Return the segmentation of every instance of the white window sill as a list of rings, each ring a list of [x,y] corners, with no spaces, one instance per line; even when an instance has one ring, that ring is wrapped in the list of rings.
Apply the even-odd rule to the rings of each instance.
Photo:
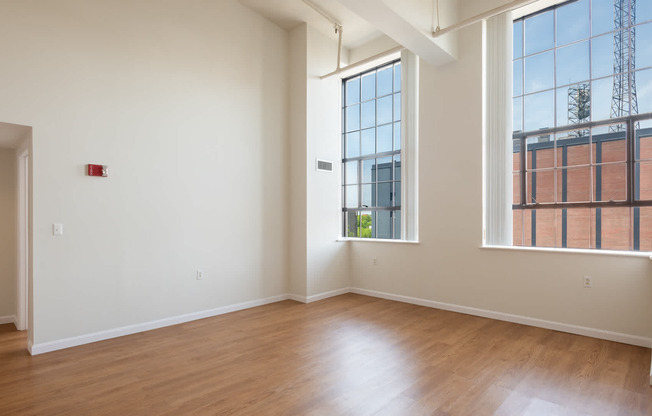
[[[629,257],[648,258],[652,260],[652,252],[622,251],[612,250],[590,249],[557,248],[533,247],[510,246],[482,245],[480,249],[501,250],[521,251],[540,252],[547,252],[569,254],[580,254],[601,255],[605,255],[625,257]]]
[[[420,242],[418,241],[398,240],[394,239],[388,239],[366,238],[358,238],[342,237],[335,240],[338,242],[357,242],[380,243],[387,243],[410,244],[420,244]]]

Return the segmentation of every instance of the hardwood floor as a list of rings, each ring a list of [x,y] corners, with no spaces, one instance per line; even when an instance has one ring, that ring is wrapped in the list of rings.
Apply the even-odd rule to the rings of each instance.
[[[352,294],[348,294],[306,305],[288,301],[33,357],[25,351],[26,336],[9,325],[0,325],[0,415],[453,415],[652,415],[652,390],[648,382],[650,363],[649,349]]]

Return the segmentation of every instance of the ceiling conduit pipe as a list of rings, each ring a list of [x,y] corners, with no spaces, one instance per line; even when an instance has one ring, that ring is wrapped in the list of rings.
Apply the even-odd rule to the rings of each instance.
[[[539,0],[517,0],[498,7],[464,20],[451,26],[447,27],[443,29],[439,28],[439,24],[432,32],[432,36],[436,38],[445,34],[471,25],[478,22],[489,18],[505,12],[511,11],[538,1]]]

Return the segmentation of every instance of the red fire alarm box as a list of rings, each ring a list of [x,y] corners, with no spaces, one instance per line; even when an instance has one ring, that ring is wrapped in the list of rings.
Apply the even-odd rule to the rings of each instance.
[[[108,166],[104,165],[88,164],[87,167],[87,172],[88,176],[107,177],[108,175]]]

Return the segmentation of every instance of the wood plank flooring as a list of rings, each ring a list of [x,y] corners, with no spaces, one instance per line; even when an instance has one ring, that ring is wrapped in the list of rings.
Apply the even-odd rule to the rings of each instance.
[[[14,330],[13,325],[0,325],[0,415],[355,415],[652,415],[652,389],[648,384],[650,357],[649,349],[352,294],[348,294],[306,305],[288,301],[33,357],[26,354],[26,334]]]

